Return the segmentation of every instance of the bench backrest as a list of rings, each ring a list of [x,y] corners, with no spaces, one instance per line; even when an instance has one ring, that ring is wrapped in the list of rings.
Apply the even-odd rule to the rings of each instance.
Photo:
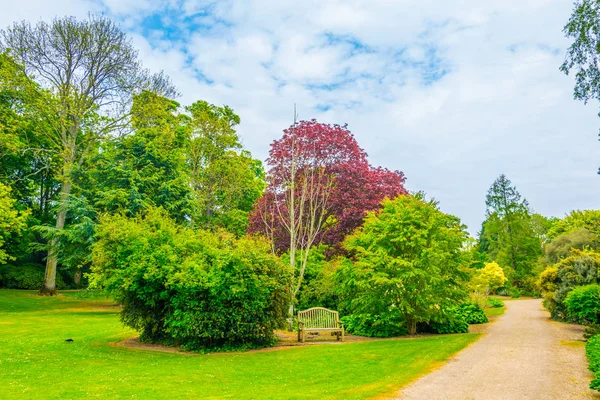
[[[303,311],[299,311],[297,316],[299,321],[303,322],[305,328],[338,328],[339,315],[337,311],[333,311],[322,307],[315,307]]]

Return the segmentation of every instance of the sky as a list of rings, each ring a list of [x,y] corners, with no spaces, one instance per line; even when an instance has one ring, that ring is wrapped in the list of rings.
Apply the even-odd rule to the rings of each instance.
[[[256,157],[265,160],[271,144],[293,120],[294,103],[300,118],[347,125],[368,154],[371,164],[405,172],[409,191],[423,191],[440,202],[441,210],[459,216],[474,235],[485,217],[485,195],[492,182],[504,172],[538,214],[561,217],[573,209],[600,209],[600,156],[598,103],[585,104],[572,100],[574,79],[558,71],[569,43],[561,31],[573,8],[570,0],[309,0],[297,1],[273,0],[216,1],[204,0],[0,0],[0,28],[19,20],[37,21],[68,15],[84,18],[88,13],[102,13],[120,22],[139,50],[144,65],[152,71],[165,70],[182,94],[178,101],[186,105],[200,99],[231,107],[242,117],[238,132],[245,147]]]

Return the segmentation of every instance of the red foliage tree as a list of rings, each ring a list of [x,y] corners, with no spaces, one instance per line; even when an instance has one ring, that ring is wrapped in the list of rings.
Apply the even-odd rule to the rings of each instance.
[[[302,284],[311,248],[321,242],[337,247],[346,235],[361,225],[366,212],[377,208],[385,197],[391,198],[407,193],[403,186],[405,179],[402,172],[370,167],[365,152],[358,145],[353,135],[345,126],[321,124],[314,120],[295,123],[285,131],[282,138],[272,143],[267,164],[269,168],[267,179],[268,186],[263,196],[259,199],[250,215],[250,231],[262,233],[271,240],[273,251],[289,251],[290,264],[295,271],[290,304],[290,330],[293,313],[293,304]]]
[[[313,197],[320,197],[323,210],[322,226],[320,226],[313,244],[321,242],[335,247],[343,240],[345,236],[361,225],[366,212],[377,209],[385,197],[393,198],[407,192],[403,185],[405,181],[404,173],[383,168],[375,168],[369,165],[366,152],[360,148],[352,133],[345,126],[324,124],[313,120],[299,122],[285,130],[282,138],[273,142],[267,161],[268,169],[268,186],[263,196],[256,204],[250,216],[250,232],[259,232],[270,238],[276,251],[286,251],[290,249],[290,235],[286,220],[290,220],[292,198],[295,199],[296,218],[306,226],[310,222],[305,220],[311,215],[307,199],[301,206],[302,186],[312,186]],[[289,195],[295,186],[294,197]]]

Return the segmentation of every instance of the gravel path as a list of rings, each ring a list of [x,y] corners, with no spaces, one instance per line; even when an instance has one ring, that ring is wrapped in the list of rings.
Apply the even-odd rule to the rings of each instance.
[[[421,378],[399,393],[399,399],[434,400],[513,400],[528,399],[535,400],[600,399],[599,395],[587,388],[592,377],[588,370],[584,345],[579,342],[582,338],[582,328],[578,326],[558,323],[550,320],[548,312],[542,308],[541,300],[515,300],[506,302],[507,308],[505,314],[489,325],[483,337],[457,355],[441,368]]]

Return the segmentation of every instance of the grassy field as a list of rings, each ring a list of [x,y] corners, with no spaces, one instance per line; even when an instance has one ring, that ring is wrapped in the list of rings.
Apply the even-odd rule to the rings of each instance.
[[[500,307],[498,308],[488,308],[484,310],[485,313],[488,317],[493,316],[499,316],[505,313],[506,307]]]
[[[263,398],[326,398],[363,399],[393,392],[407,383],[430,370],[473,341],[478,335],[471,334],[301,347],[283,350],[264,352],[191,355],[140,350],[113,346],[116,341],[135,336],[135,332],[123,327],[118,318],[118,309],[106,300],[78,300],[72,292],[56,298],[39,297],[24,291],[0,290],[0,398],[132,398]],[[65,338],[73,338],[74,342],[66,343]]]

